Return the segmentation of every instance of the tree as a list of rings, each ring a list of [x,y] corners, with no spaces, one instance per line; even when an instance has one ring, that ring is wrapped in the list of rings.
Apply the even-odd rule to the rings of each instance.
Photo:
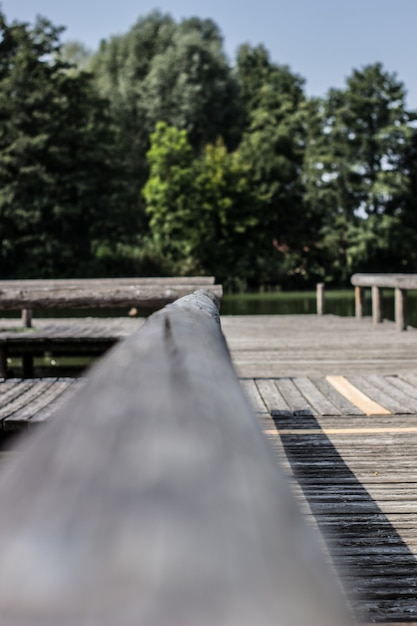
[[[227,145],[235,147],[240,134],[238,102],[238,88],[217,38],[212,39],[202,36],[200,28],[186,28],[184,24],[174,33],[170,47],[154,57],[150,70],[142,85],[143,102],[150,128],[158,121],[164,121],[175,127],[186,130],[191,144],[195,149],[200,150],[208,143],[214,143],[219,135],[223,137]]]
[[[254,207],[248,183],[247,168],[237,152],[229,154],[222,140],[207,146],[200,158],[195,159],[185,131],[170,127],[165,122],[159,122],[151,138],[151,147],[148,153],[150,168],[150,177],[144,189],[153,237],[164,252],[175,260],[181,273],[181,268],[213,274],[220,280],[231,284],[234,279],[245,279],[251,270],[252,258],[250,252],[256,244],[254,237],[258,220],[253,211]]]
[[[236,72],[246,110],[246,124],[239,150],[248,167],[250,184],[258,218],[259,241],[263,241],[255,256],[258,275],[262,282],[283,283],[301,278],[305,282],[314,272],[306,272],[304,258],[314,242],[316,231],[314,220],[304,202],[304,186],[302,172],[303,156],[305,148],[305,126],[306,102],[303,90],[303,79],[287,67],[272,63],[264,46],[252,48],[246,44],[238,49]]]
[[[91,241],[104,236],[109,223],[114,175],[111,163],[111,143],[104,103],[96,95],[89,76],[84,73],[72,74],[67,71],[68,66],[59,59],[61,28],[56,28],[47,20],[39,18],[33,28],[23,23],[6,24],[4,15],[0,13],[0,235],[2,255],[2,272],[4,276],[74,275],[84,271],[92,260]]]
[[[240,86],[242,103],[246,114],[246,122],[251,124],[251,115],[257,110],[265,108],[266,93],[274,94],[275,106],[280,99],[284,99],[291,104],[292,111],[296,109],[305,99],[303,88],[305,82],[303,78],[293,73],[287,65],[280,65],[272,62],[269,53],[263,45],[252,47],[248,44],[244,44],[239,47],[237,54],[235,74]]]
[[[323,250],[332,249],[336,256],[330,255],[325,263],[325,272],[329,275],[334,274],[334,264],[339,267],[338,281],[344,281],[357,267],[355,259],[361,258],[361,268],[365,269],[363,255],[356,256],[352,251],[364,248],[361,244],[358,248],[358,233],[363,229],[363,241],[368,240],[369,225],[378,223],[378,219],[367,221],[371,216],[388,216],[380,225],[386,236],[391,227],[397,229],[396,213],[408,183],[408,174],[403,165],[403,156],[411,136],[413,116],[405,108],[405,88],[395,75],[385,72],[381,64],[377,63],[358,70],[354,70],[344,90],[331,89],[326,99],[313,102],[308,128],[308,137],[304,165],[304,169],[307,193],[306,200],[316,211],[322,211],[323,227]],[[335,224],[338,232],[337,244],[334,235]],[[385,245],[381,237],[381,251]]]
[[[76,40],[69,40],[61,45],[59,51],[59,56],[62,61],[70,66],[69,71],[76,72],[82,70],[86,70],[91,60],[93,54],[91,50],[86,47],[83,43]]]

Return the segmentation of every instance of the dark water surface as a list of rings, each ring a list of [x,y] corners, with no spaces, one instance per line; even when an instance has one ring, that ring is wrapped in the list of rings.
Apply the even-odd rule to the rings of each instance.
[[[316,314],[316,291],[304,291],[302,292],[274,292],[252,293],[224,294],[221,305],[221,315],[227,315],[312,314]],[[116,308],[118,309],[86,309],[60,310],[56,309],[38,310],[34,312],[34,318],[97,317],[127,317],[128,309]],[[343,316],[355,316],[354,292],[353,288],[349,290],[325,291],[325,313]],[[394,289],[382,290],[384,318],[394,320]],[[417,327],[417,291],[410,291],[408,293],[408,324]],[[365,289],[364,314],[371,315],[371,289]],[[137,313],[138,317],[146,317],[155,311],[153,310],[139,308]],[[20,317],[20,312],[1,311],[1,317]]]
[[[316,314],[316,296],[315,292],[275,292],[234,294],[224,295],[221,310],[221,315],[252,315],[275,314]],[[354,289],[341,291],[326,291],[325,298],[325,313],[343,316],[355,316]],[[394,320],[394,293],[393,289],[383,290],[383,314],[385,319]],[[408,291],[408,323],[417,328],[417,291]],[[366,289],[365,293],[364,314],[371,315],[371,290]]]

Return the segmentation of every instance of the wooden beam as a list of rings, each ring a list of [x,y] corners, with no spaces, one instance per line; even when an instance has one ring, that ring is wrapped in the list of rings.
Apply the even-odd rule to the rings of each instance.
[[[232,626],[244,624],[262,626],[318,624],[332,626],[350,623],[349,615],[334,576],[297,507],[286,476],[279,467],[238,383],[220,327],[218,311],[211,293],[197,292],[154,314],[134,334],[114,348],[92,371],[87,383],[54,420],[22,443],[0,473],[0,624],[36,624],[143,625],[192,624],[198,626]]]
[[[399,273],[385,274],[386,273],[374,274],[358,273],[351,276],[351,284],[355,286],[368,287],[376,286],[382,288],[394,288],[398,287],[404,289],[417,289],[417,274],[403,274]]]
[[[91,284],[75,285],[71,285],[53,287],[32,285],[28,287],[4,286],[0,289],[0,309],[11,310],[22,308],[40,308],[44,309],[55,308],[104,308],[137,306],[143,308],[154,308],[161,307],[195,291],[196,285],[173,284],[167,285],[154,285],[150,284],[138,286],[132,285],[95,285]],[[207,287],[218,297],[222,296],[222,285],[211,285]]]
[[[132,285],[130,286],[169,285],[204,285],[206,286],[214,284],[215,280],[214,276],[175,276],[173,277],[128,277],[106,278],[89,278],[37,279],[18,279],[0,280],[0,290],[15,287],[24,289],[28,288],[37,287],[59,288],[71,286],[79,286],[88,285],[95,289],[101,285],[109,286]]]

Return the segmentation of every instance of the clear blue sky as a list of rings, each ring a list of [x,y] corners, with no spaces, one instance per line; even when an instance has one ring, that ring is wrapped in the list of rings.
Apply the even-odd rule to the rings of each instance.
[[[306,91],[308,95],[324,95],[330,87],[342,87],[351,70],[378,61],[382,62],[386,70],[396,73],[408,90],[408,107],[417,109],[417,0],[212,0],[204,2],[200,0],[143,0],[139,2],[131,0],[0,0],[7,19],[33,22],[37,13],[47,17],[55,24],[68,27],[62,39],[78,40],[95,50],[101,39],[126,32],[138,18],[157,8],[177,19],[194,16],[213,18],[223,33],[227,55],[232,59],[239,44],[248,42],[254,45],[264,43],[275,62],[287,64],[306,79]]]

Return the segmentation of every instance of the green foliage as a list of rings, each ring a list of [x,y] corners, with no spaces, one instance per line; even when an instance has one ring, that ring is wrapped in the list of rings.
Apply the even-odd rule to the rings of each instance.
[[[304,173],[306,184],[305,200],[315,214],[321,217],[322,227],[319,246],[323,252],[323,261],[326,273],[339,282],[346,281],[352,272],[369,269],[380,271],[402,270],[410,257],[406,249],[399,244],[398,234],[405,226],[405,197],[410,184],[410,170],[405,165],[404,159],[415,131],[413,127],[415,115],[407,111],[405,105],[405,90],[394,74],[388,74],[379,63],[354,71],[348,79],[345,90],[330,90],[327,99],[309,102],[307,144],[304,159]]]
[[[3,276],[19,274],[32,275],[77,274],[85,268],[91,258],[91,240],[102,235],[103,228],[99,221],[108,216],[111,193],[112,166],[109,145],[111,138],[107,129],[108,121],[103,112],[103,104],[98,98],[86,73],[71,75],[58,55],[60,29],[54,27],[46,20],[40,18],[32,29],[21,23],[6,24],[4,16],[0,14],[0,232]]]
[[[253,211],[254,207],[248,183],[247,167],[237,152],[230,154],[220,138],[214,145],[208,145],[199,159],[195,159],[185,132],[160,121],[151,137],[151,147],[148,153],[150,175],[144,190],[153,238],[165,253],[180,263],[193,258],[193,266],[201,271],[214,274],[222,280],[227,280],[231,266],[236,277],[244,275],[245,269],[250,262],[247,252],[251,247],[250,239],[258,224],[258,219]]]
[[[187,226],[193,225],[193,210],[194,200],[193,196],[194,174],[193,156],[191,147],[188,141],[186,132],[169,126],[164,122],[158,122],[155,132],[151,136],[151,147],[147,154],[150,167],[150,174],[143,191],[147,204],[147,212],[150,217],[150,227],[155,242],[161,246],[165,253],[172,255],[177,259],[189,256],[192,252],[188,239]]]
[[[237,85],[232,76],[224,55],[217,40],[209,41],[202,37],[198,29],[191,30],[179,28],[174,35],[170,46],[163,52],[154,57],[150,70],[142,85],[142,98],[150,128],[158,121],[164,121],[173,126],[187,131],[189,139],[193,147],[201,150],[207,143],[214,142],[219,134],[230,144],[235,144],[238,130],[236,126],[237,110]]]
[[[268,52],[262,44],[252,48],[248,43],[239,47],[237,54],[235,74],[240,85],[242,102],[246,117],[246,121],[250,124],[254,111],[280,107],[285,101],[292,110],[296,109],[305,99],[303,90],[304,80],[299,76],[291,72],[290,68],[285,65],[279,65],[271,62]]]
[[[33,27],[16,22],[9,25],[0,11],[0,248],[2,276],[174,274],[210,273],[230,287],[272,285],[308,287],[317,279],[343,285],[354,271],[417,271],[417,113],[406,110],[404,85],[378,63],[353,71],[344,89],[331,89],[324,99],[305,99],[303,79],[285,66],[273,62],[264,46],[240,46],[233,68],[224,54],[221,32],[215,22],[194,17],[176,22],[171,16],[155,11],[137,21],[127,33],[105,40],[93,56],[80,42],[60,43],[61,29],[40,18]]]
[[[62,62],[70,65],[69,71],[76,73],[82,70],[86,70],[92,58],[92,51],[86,47],[83,43],[75,40],[70,40],[62,44],[59,49],[59,57]]]

